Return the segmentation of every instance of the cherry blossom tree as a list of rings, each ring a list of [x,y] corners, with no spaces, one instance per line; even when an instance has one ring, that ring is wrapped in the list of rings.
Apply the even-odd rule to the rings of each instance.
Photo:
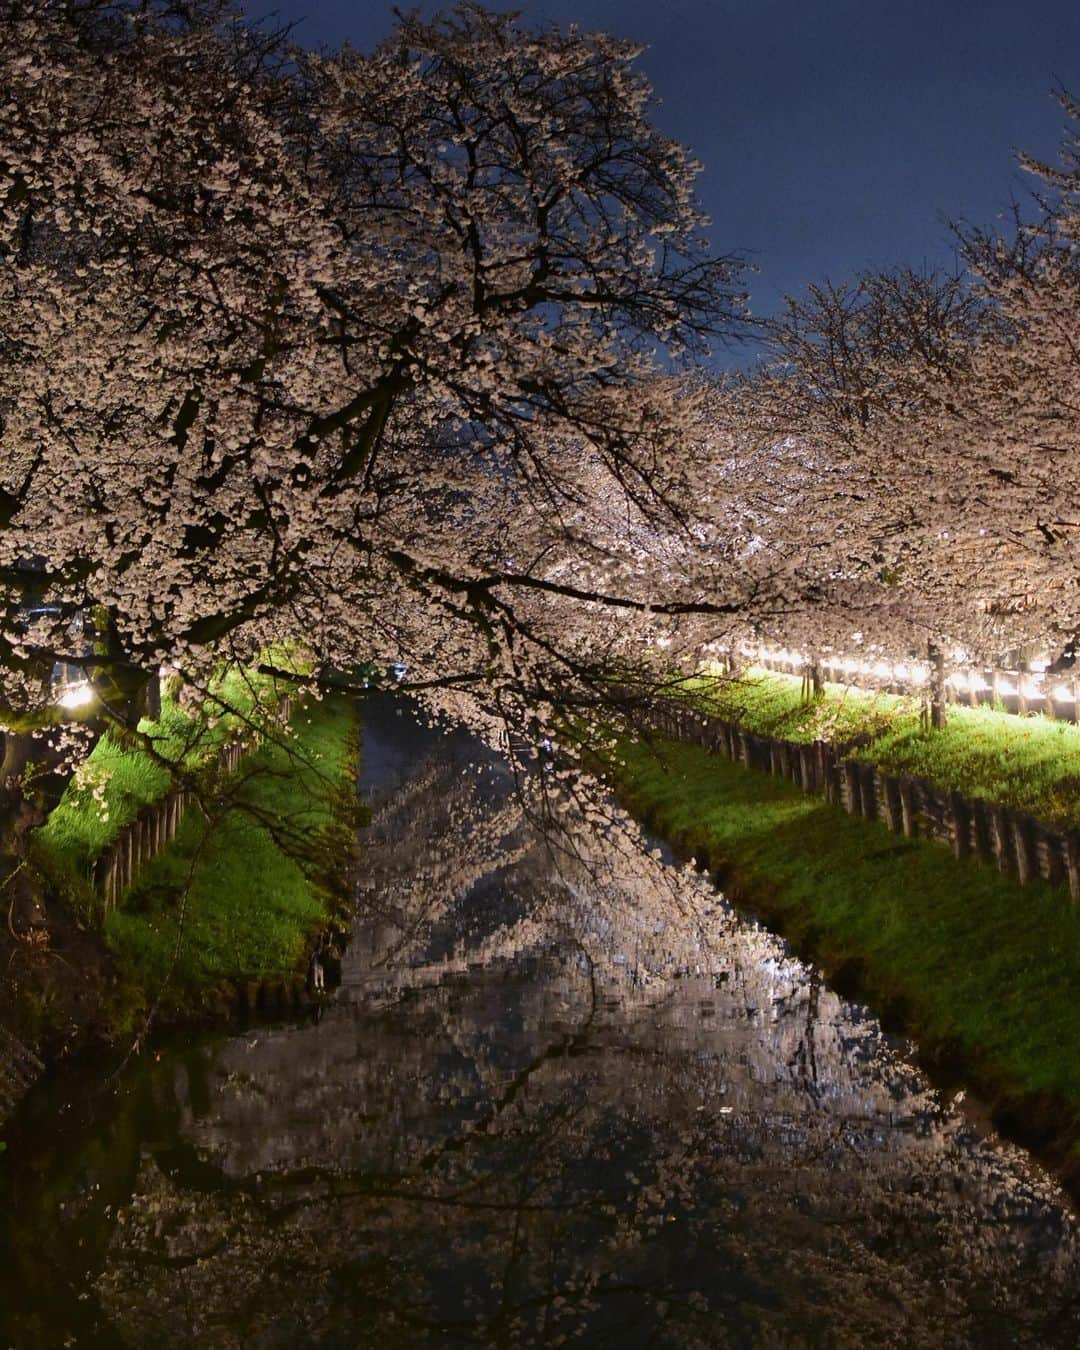
[[[812,651],[862,642],[892,656],[925,651],[927,642],[983,661],[1027,645],[1065,649],[1079,626],[1076,364],[1080,341],[1077,325],[1078,145],[1074,129],[1064,137],[1060,168],[1021,158],[1041,182],[1038,219],[1028,224],[1018,208],[1011,233],[958,230],[966,271],[953,277],[899,269],[811,287],[804,298],[792,299],[771,332],[772,364],[716,392],[701,434],[730,491],[741,476],[738,502],[750,536],[741,545],[749,564],[761,573],[792,576],[787,613],[746,613],[753,634]],[[1075,122],[1078,105],[1063,95],[1063,107]]]
[[[407,660],[414,683],[526,695],[539,670],[570,687],[600,664],[586,634],[601,611],[640,616],[665,592],[662,578],[636,575],[617,557],[585,586],[559,576],[551,559],[581,539],[571,520],[597,490],[645,522],[685,525],[687,415],[663,364],[686,359],[734,328],[741,308],[735,260],[709,256],[691,189],[698,165],[648,122],[650,94],[630,44],[600,35],[532,29],[467,2],[427,23],[409,15],[373,54],[301,52],[283,34],[249,30],[217,0],[183,4],[3,0],[0,30],[0,237],[3,249],[0,396],[5,452],[0,489],[3,698],[11,706],[32,704],[39,661],[66,658],[121,691],[137,688],[164,664],[200,680],[221,659],[252,660],[279,641],[304,642],[316,671],[347,679],[358,662]],[[98,615],[96,648],[89,656],[68,634],[76,610]],[[697,594],[664,599],[675,608],[702,602]]]

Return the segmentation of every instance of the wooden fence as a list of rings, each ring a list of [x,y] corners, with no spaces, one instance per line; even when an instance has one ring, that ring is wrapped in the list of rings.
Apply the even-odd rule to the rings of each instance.
[[[943,702],[963,706],[998,706],[1013,714],[1040,713],[1063,721],[1080,722],[1080,677],[1071,669],[1058,672],[978,666],[957,670],[943,678]],[[838,658],[819,658],[815,661],[798,660],[792,654],[762,651],[745,655],[742,660],[764,669],[799,677],[813,689],[825,681],[872,691],[908,695],[928,695],[931,681],[928,667],[923,681],[900,677],[894,669],[878,674],[871,663],[857,669]],[[730,653],[718,653],[717,663],[730,673],[736,669],[739,661]],[[913,662],[906,668],[912,671],[924,663]]]
[[[162,798],[146,808],[120,832],[114,842],[97,857],[92,866],[91,879],[107,913],[116,906],[123,893],[130,887],[137,873],[170,843],[195,797],[189,786],[180,784],[175,786]],[[245,755],[261,743],[261,734],[249,726],[220,748],[216,758],[216,768],[223,774],[235,773]],[[279,702],[278,714],[286,722],[292,717],[294,700],[287,694]]]
[[[856,747],[820,741],[804,744],[749,733],[736,724],[673,704],[656,709],[651,716],[652,726],[663,736],[697,745],[750,768],[784,777],[808,792],[818,792],[850,813],[886,824],[893,832],[937,840],[948,845],[957,857],[976,857],[1024,884],[1041,877],[1054,885],[1068,885],[1072,901],[1080,904],[1080,831],[1055,829],[1031,816],[995,803],[938,790],[922,777],[886,774],[872,765],[846,757]]]

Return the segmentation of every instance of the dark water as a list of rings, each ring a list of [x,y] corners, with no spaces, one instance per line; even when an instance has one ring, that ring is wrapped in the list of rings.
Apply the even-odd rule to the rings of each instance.
[[[364,790],[376,794],[376,819],[364,846],[357,932],[336,999],[318,1023],[263,1027],[144,1055],[110,1086],[91,1068],[39,1088],[26,1103],[0,1164],[0,1286],[7,1344],[235,1347],[531,1345],[636,1346],[1069,1346],[1080,1344],[1080,1257],[1076,1221],[1055,1185],[1017,1151],[980,1138],[888,1044],[873,1021],[838,998],[767,933],[738,921],[699,875],[672,867],[603,821],[573,814],[554,840],[531,821],[500,762],[463,735],[438,737],[378,702],[366,720]]]

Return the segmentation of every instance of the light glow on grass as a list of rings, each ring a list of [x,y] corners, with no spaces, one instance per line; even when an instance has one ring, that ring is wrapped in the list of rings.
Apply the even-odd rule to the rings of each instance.
[[[890,773],[925,777],[941,791],[958,791],[969,797],[995,801],[1032,814],[1056,827],[1080,828],[1080,725],[1040,715],[1022,717],[983,706],[950,705],[946,727],[930,731],[924,724],[919,696],[870,692],[827,682],[822,697],[807,703],[801,696],[799,677],[751,668],[742,679],[696,677],[682,685],[682,696],[753,733],[806,744],[821,739],[840,745],[858,743],[851,755]]]

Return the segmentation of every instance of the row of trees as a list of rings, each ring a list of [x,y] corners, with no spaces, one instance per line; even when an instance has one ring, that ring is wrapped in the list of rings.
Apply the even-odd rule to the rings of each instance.
[[[1080,628],[1080,492],[1077,487],[1080,415],[1080,107],[1063,93],[1060,102],[1069,120],[1059,168],[1021,158],[1038,182],[1035,218],[1025,222],[1018,207],[1007,232],[956,228],[959,268],[953,275],[900,268],[810,287],[767,329],[771,360],[763,371],[718,390],[712,412],[715,459],[727,483],[729,463],[744,475],[743,551],[764,574],[784,580],[789,568],[801,577],[794,604],[780,620],[755,623],[773,637],[850,654],[853,635],[903,657],[933,644],[958,647],[983,660],[1028,643],[1068,653]]]
[[[696,162],[649,123],[650,93],[629,44],[601,35],[533,29],[467,2],[427,23],[408,15],[374,53],[311,54],[279,32],[248,28],[222,0],[0,0],[0,690],[9,708],[41,702],[40,664],[65,659],[122,693],[175,666],[197,685],[221,659],[252,661],[281,641],[305,641],[319,677],[347,678],[360,662],[407,661],[412,684],[542,722],[554,705],[602,698],[610,675],[660,635],[690,644],[751,633],[839,643],[852,635],[906,649],[927,637],[980,642],[1076,632],[1077,202],[1076,142],[1065,170],[1034,165],[1048,192],[1042,221],[1010,237],[965,235],[966,275],[952,279],[897,272],[814,289],[770,329],[775,362],[753,377],[717,383],[692,372],[709,344],[747,331],[739,259],[709,253],[693,191]],[[104,618],[93,652],[71,643],[70,616],[92,608]]]

